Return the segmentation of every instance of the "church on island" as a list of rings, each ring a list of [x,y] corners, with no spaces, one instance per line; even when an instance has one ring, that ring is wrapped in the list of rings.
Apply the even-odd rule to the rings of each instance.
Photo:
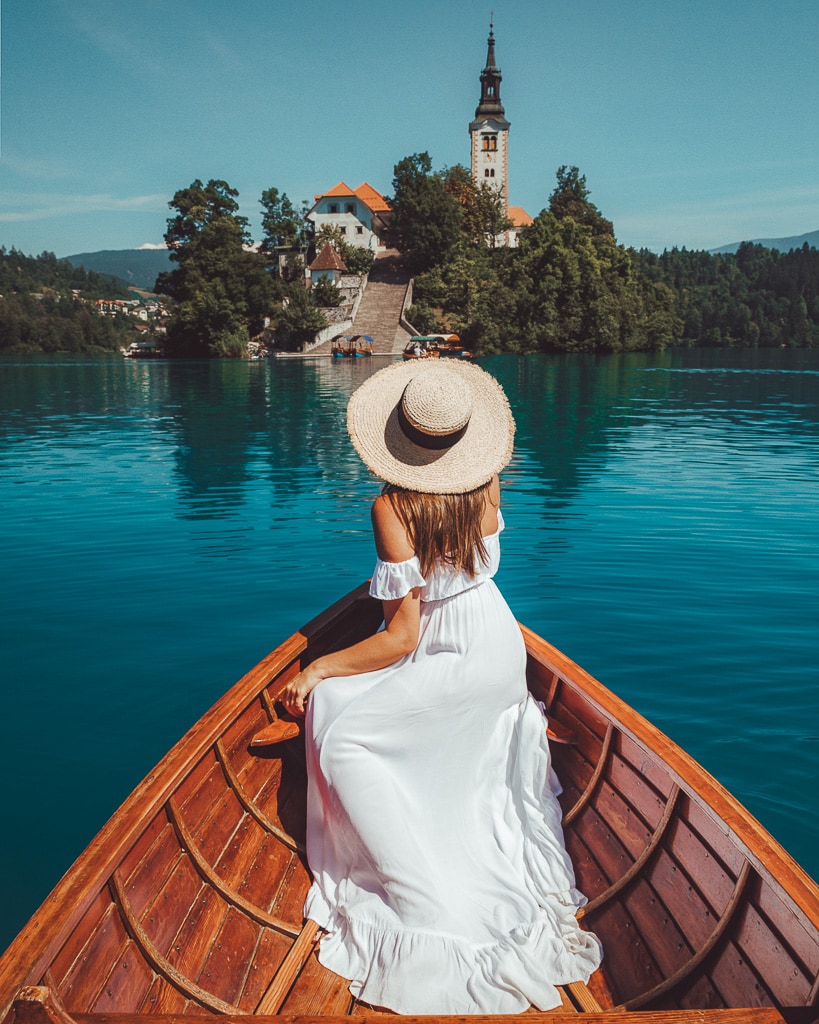
[[[486,65],[480,75],[481,93],[474,120],[469,125],[471,145],[471,175],[474,184],[479,187],[483,183],[488,184],[501,194],[506,215],[512,226],[497,242],[509,246],[516,245],[518,231],[534,222],[522,207],[509,205],[509,133],[510,123],[506,118],[500,95],[501,72],[496,63],[495,52],[494,25],[490,22]]]
[[[506,118],[500,95],[501,72],[496,63],[494,25],[490,22],[486,64],[480,75],[481,94],[474,118],[469,125],[471,152],[470,164],[472,180],[477,187],[487,184],[501,195],[506,216],[512,226],[495,240],[498,245],[516,246],[519,231],[534,221],[522,207],[509,204],[509,122]],[[389,203],[377,189],[365,182],[353,189],[341,180],[326,192],[316,196],[313,205],[305,216],[316,231],[325,224],[337,228],[347,243],[368,249],[376,254],[386,248],[385,238],[390,212]]]

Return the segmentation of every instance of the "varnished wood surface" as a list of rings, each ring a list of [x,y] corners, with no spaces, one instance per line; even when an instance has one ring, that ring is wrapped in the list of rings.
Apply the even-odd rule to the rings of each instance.
[[[785,1024],[783,1017],[774,1008],[756,1009],[687,1010],[629,1013],[596,1011],[584,1015],[585,1024]],[[24,997],[15,1002],[4,1024],[138,1024],[139,1014],[69,1014],[54,1001],[47,989],[31,988],[23,993]],[[511,1018],[501,1015],[428,1015],[401,1017],[408,1024],[507,1024]],[[259,1024],[341,1024],[350,1020],[348,1016],[282,1015],[254,1017]],[[559,1009],[550,1013],[530,1013],[525,1015],[527,1024],[577,1024],[577,1014]],[[193,1015],[182,1016],[170,1014],[152,1018],[159,1024],[209,1024],[213,1018]],[[244,1024],[246,1017],[227,1015],[222,1020],[226,1024]],[[384,1020],[381,1014],[362,1014],[360,1022]]]
[[[300,917],[310,878],[304,854],[306,772],[301,738],[260,752],[251,748],[252,737],[275,717],[275,696],[300,668],[325,650],[347,645],[377,629],[381,610],[361,586],[280,645],[212,707],[134,791],[62,880],[0,960],[0,1020],[10,1024],[123,1024],[145,1014],[165,1022],[254,1015],[265,1020],[318,1022],[390,1016],[353,1000],[344,980],[321,967],[316,956],[317,928]],[[553,1020],[581,1014],[590,1021],[779,1022],[781,1007],[789,1024],[806,1024],[819,1014],[819,895],[818,887],[727,791],[668,738],[549,643],[522,627],[529,657],[527,677],[534,696],[544,703],[559,741],[552,744],[556,770],[563,786],[564,830],[581,889],[590,899],[579,918],[604,942],[604,964],[587,985],[565,985],[557,1011],[524,1015]],[[38,995],[11,1003],[25,986]],[[488,1021],[498,1017],[408,1019]]]

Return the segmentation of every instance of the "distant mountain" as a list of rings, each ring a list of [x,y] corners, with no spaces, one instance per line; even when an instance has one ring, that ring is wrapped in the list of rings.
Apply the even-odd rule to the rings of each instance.
[[[819,229],[802,235],[775,239],[755,239],[751,240],[754,244],[758,244],[771,249],[775,249],[785,253],[792,249],[801,248],[806,241],[810,247],[819,248]],[[708,251],[712,254],[736,253],[741,243],[737,242],[722,246]]]
[[[172,269],[174,265],[170,262],[168,249],[127,249],[125,250],[106,250],[69,256],[62,258],[76,267],[83,266],[86,270],[114,276],[133,286],[153,291],[158,273]]]

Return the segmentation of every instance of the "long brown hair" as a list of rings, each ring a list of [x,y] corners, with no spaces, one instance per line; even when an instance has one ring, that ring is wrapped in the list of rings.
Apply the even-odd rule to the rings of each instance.
[[[478,560],[486,564],[488,557],[482,534],[482,522],[491,482],[463,494],[433,494],[414,491],[387,484],[381,492],[388,496],[393,508],[406,529],[408,536],[420,563],[420,572],[425,576],[431,571],[437,561],[474,576],[478,569]]]

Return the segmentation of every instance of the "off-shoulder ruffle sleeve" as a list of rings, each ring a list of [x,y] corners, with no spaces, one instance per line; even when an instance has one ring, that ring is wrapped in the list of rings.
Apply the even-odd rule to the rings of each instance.
[[[399,599],[405,596],[415,587],[422,587],[427,583],[421,574],[417,557],[413,557],[403,562],[389,562],[378,559],[373,574],[369,592],[371,596],[381,600],[392,600]]]

